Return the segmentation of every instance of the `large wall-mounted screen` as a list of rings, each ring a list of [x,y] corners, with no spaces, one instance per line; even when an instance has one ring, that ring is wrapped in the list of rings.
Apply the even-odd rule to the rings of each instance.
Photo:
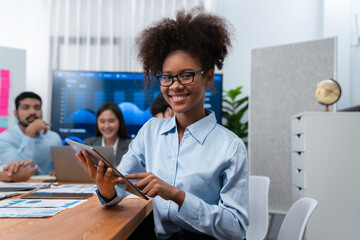
[[[144,81],[143,74],[138,72],[101,72],[79,71],[53,71],[52,107],[51,116],[52,130],[60,134],[63,139],[70,136],[75,136],[83,139],[94,135],[96,122],[96,112],[100,105],[107,101],[112,101],[118,104],[124,116],[126,127],[130,137],[134,138],[143,124],[152,117],[149,107],[154,98],[160,93],[160,85],[157,83],[144,85]],[[205,107],[215,111],[217,118],[219,124],[221,122],[222,82],[222,74],[215,74],[213,87],[206,92],[205,103]]]

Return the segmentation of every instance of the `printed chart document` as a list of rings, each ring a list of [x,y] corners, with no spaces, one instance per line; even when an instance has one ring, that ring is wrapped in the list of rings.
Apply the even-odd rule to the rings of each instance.
[[[0,201],[0,208],[72,208],[81,204],[87,201],[87,200],[62,200],[37,199],[31,200],[27,199],[14,199],[10,200],[6,200]],[[4,209],[0,209],[1,212]]]
[[[35,189],[49,187],[51,183],[46,183],[28,182],[0,182],[0,192],[6,192],[25,191],[30,191]]]
[[[64,184],[66,185],[55,186],[51,186],[51,188],[47,189],[41,189],[36,192],[40,192],[57,193],[95,193],[97,186],[94,184]]]
[[[44,217],[51,217],[67,208],[72,208],[81,204],[88,200],[59,200],[37,199],[33,200],[17,199],[13,199],[11,200],[6,200],[0,201],[0,218],[10,218],[27,217],[31,218]]]
[[[51,217],[65,209],[66,208],[3,208],[1,209],[0,210],[0,218],[7,218],[20,217],[18,218],[25,217],[23,218],[28,217],[34,218],[39,217]]]

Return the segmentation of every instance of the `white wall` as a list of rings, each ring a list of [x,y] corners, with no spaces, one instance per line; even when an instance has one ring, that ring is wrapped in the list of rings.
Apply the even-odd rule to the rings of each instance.
[[[318,39],[322,37],[322,1],[306,0],[254,0],[250,1],[244,0],[228,0],[224,1],[218,1],[218,13],[228,19],[234,27],[236,31],[235,36],[236,40],[232,51],[225,63],[223,71],[225,80],[224,85],[224,89],[229,89],[240,85],[244,85],[244,93],[249,96],[250,88],[250,76],[251,50],[257,48],[272,46],[278,45]]]
[[[351,16],[351,1],[355,1],[359,2],[359,0],[324,0],[324,37],[330,37],[337,36],[338,42],[338,50],[337,67],[338,65],[337,79],[341,86],[342,90],[342,95],[337,105],[337,109],[341,109],[352,105],[351,97],[352,93],[350,81],[350,46]]]
[[[26,49],[28,46],[28,40],[31,33],[28,31],[29,27],[29,21],[30,12],[32,1],[22,0],[0,0],[0,46],[7,47]]]
[[[351,40],[350,59],[351,64],[350,67],[350,81],[351,97],[350,101],[352,106],[356,105],[360,105],[360,66],[359,68],[360,60],[360,0],[352,0],[351,13],[350,24],[351,22],[351,34],[350,36]],[[357,19],[357,22],[354,20]],[[357,17],[354,16],[357,15]]]
[[[48,69],[49,59],[48,61],[49,52],[47,40],[49,35],[49,24],[47,19],[49,14],[47,10],[50,3],[48,0],[41,1],[37,0],[0,0],[0,46],[23,49],[26,51],[26,82],[21,91],[32,91],[40,95],[43,100],[43,110],[44,118],[47,122],[50,118],[50,92],[50,80]]]

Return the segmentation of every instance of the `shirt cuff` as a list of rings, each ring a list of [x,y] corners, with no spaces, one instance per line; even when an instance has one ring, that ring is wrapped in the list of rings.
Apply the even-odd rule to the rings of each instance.
[[[96,193],[100,202],[103,206],[111,206],[115,205],[120,202],[122,201],[122,200],[126,195],[126,193],[123,187],[124,186],[115,185],[115,191],[116,197],[114,198],[110,201],[109,202],[104,199],[100,194],[99,190],[97,188]]]
[[[200,216],[200,199],[197,197],[187,192],[185,192],[185,198],[183,203],[178,212],[178,216],[182,219],[188,223],[194,222],[198,221],[198,220]]]

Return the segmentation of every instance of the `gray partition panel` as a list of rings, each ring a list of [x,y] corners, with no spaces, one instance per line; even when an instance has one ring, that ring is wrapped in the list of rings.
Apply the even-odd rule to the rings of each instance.
[[[292,204],[291,189],[291,116],[304,111],[323,111],[325,107],[318,103],[314,95],[316,86],[319,81],[329,78],[335,78],[336,70],[335,62],[336,54],[336,38],[328,39],[271,47],[252,50],[251,80],[249,130],[249,147],[250,175],[264,175],[270,177],[269,208],[273,210],[287,211]]]

